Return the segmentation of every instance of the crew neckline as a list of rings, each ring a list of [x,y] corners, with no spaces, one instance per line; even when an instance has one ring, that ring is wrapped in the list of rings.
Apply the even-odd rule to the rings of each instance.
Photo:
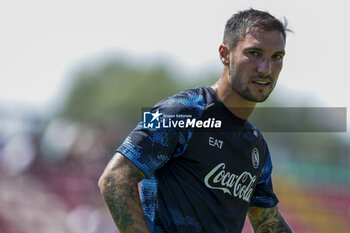
[[[235,121],[241,123],[243,125],[249,120],[243,119],[237,116],[228,109],[220,99],[215,91],[212,87],[207,87],[207,88],[209,92],[213,97],[215,101],[216,102],[220,105],[221,105],[223,110],[229,114]]]

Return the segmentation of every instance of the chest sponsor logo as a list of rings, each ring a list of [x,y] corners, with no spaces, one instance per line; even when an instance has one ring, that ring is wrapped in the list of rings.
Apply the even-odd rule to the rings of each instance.
[[[223,143],[223,141],[221,140],[216,139],[212,137],[209,137],[209,145],[215,147],[220,148],[218,149],[222,149]]]
[[[225,163],[220,163],[215,167],[205,176],[204,181],[205,185],[209,188],[223,191],[223,192],[235,197],[243,200],[249,203],[253,190],[253,186],[258,177],[254,176],[249,172],[245,171],[239,175],[226,171],[225,168],[226,167]]]

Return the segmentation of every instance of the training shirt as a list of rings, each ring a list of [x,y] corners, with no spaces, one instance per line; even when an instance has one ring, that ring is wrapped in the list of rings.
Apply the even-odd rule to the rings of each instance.
[[[269,151],[265,141],[258,129],[247,121],[239,118],[232,114],[219,99],[214,90],[209,87],[200,87],[181,92],[161,101],[153,107],[148,115],[136,127],[117,150],[143,171],[147,178],[141,181],[141,201],[146,221],[151,231],[156,233],[171,232],[205,232],[230,233],[241,232],[249,206],[256,206],[265,208],[274,207],[279,201],[273,192],[271,178],[272,166]],[[184,121],[183,127],[172,122]],[[145,121],[155,123],[148,126]]]

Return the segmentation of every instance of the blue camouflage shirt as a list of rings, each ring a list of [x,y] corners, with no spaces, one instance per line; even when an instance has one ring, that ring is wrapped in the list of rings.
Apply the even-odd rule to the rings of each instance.
[[[240,119],[230,112],[219,99],[212,88],[202,87],[184,91],[161,101],[152,108],[151,113],[158,113],[153,120],[153,127],[148,127],[142,120],[117,150],[142,170],[147,177],[141,183],[141,201],[146,221],[151,231],[156,233],[175,232],[205,232],[230,233],[241,232],[249,206],[256,206],[266,208],[275,206],[279,201],[273,191],[271,179],[272,165],[268,147],[260,132],[246,120]],[[184,121],[182,125],[175,122]]]

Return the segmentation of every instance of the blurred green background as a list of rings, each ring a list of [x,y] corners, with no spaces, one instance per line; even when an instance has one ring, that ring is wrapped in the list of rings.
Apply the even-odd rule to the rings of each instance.
[[[97,233],[118,232],[99,193],[97,182],[100,175],[116,149],[140,120],[142,107],[151,107],[160,100],[185,89],[213,84],[220,76],[221,67],[218,60],[194,65],[190,70],[176,55],[154,51],[143,53],[138,46],[131,48],[122,45],[122,50],[113,48],[104,48],[103,52],[83,51],[73,62],[69,63],[70,71],[62,75],[66,77],[55,100],[38,108],[24,102],[14,101],[4,98],[0,102],[0,233]],[[274,166],[273,178],[275,190],[279,198],[281,211],[295,232],[308,233],[315,232],[350,232],[350,182],[349,135],[345,132],[285,132],[262,131],[268,143]],[[291,43],[287,42],[286,71],[281,73],[281,79],[289,78],[289,83],[298,82],[302,83],[297,77],[316,77],[320,84],[313,83],[322,90],[332,90],[328,72],[314,66],[309,69],[316,73],[301,68],[305,62],[299,62],[297,54],[301,54],[301,59],[308,59],[307,45],[314,40],[306,40],[304,45],[296,46],[295,37],[301,38],[297,31],[299,24],[294,23],[295,36],[291,36]],[[298,85],[291,87],[282,81],[281,87],[277,84],[275,92],[268,101],[257,106],[264,108],[283,109],[290,107],[310,109],[314,107],[334,107],[317,101],[317,96],[312,98],[301,90],[297,92]],[[290,128],[296,127],[303,128],[326,126],[333,127],[331,119],[320,119],[309,111],[304,111],[283,122]],[[226,10],[225,19],[237,9],[248,6],[256,6],[265,9],[270,8],[282,14],[288,11],[281,4],[277,5],[280,11],[276,10],[277,1],[269,1],[269,6],[249,0],[247,4],[232,5],[230,9],[221,5],[211,10],[219,12],[221,8]],[[264,111],[255,111],[250,120],[254,125],[263,126],[272,122],[278,123],[280,119],[264,115]],[[290,14],[294,16],[301,10],[311,13],[313,9],[310,5],[299,4]],[[343,92],[346,85],[336,82],[338,86],[334,89],[346,98],[347,93]],[[59,74],[50,71],[51,66],[43,66],[37,69],[48,69],[47,80]],[[189,50],[203,44],[186,44],[184,39],[180,43]],[[22,88],[18,95],[25,93],[26,87],[21,81],[15,81],[18,88]],[[27,72],[25,78],[35,83],[36,73]],[[185,16],[192,16],[192,9],[203,3],[197,2],[187,10]],[[340,69],[344,69],[343,60],[332,62]],[[147,6],[147,9],[169,9],[165,6]],[[141,45],[148,35],[142,34],[138,39]],[[252,232],[248,222],[242,232]],[[39,84],[34,92],[39,92],[46,87]],[[332,99],[332,92],[323,92],[326,98]],[[81,35],[76,41],[83,43],[87,38]],[[118,28],[109,27],[108,30],[114,31],[118,37]],[[200,33],[212,33],[212,30],[204,28]],[[104,11],[109,7],[96,3]],[[311,35],[316,35],[312,28],[307,28]],[[81,17],[94,18],[93,14],[87,14]],[[332,6],[335,10],[340,8],[336,2]],[[112,19],[106,18],[106,22],[116,23]],[[60,39],[56,37],[54,45],[59,44]],[[7,78],[6,72],[1,72],[2,78]],[[344,107],[344,102],[340,101],[337,106]],[[320,69],[325,76],[317,76]],[[325,82],[330,87],[323,87],[321,82]],[[184,7],[176,5],[176,9],[183,9]],[[167,21],[162,13],[160,19]],[[293,53],[288,61],[288,52]],[[292,25],[294,18],[288,17]],[[217,47],[220,40],[214,40]],[[147,32],[146,28],[137,30]],[[329,5],[323,5],[323,10]],[[188,23],[191,17],[186,17]],[[94,37],[90,34],[86,37]],[[3,86],[7,85],[5,80]]]
[[[156,64],[146,67],[133,66],[115,58],[92,69],[86,67],[77,73],[63,104],[53,116],[48,118],[38,118],[33,114],[24,113],[17,122],[11,124],[21,124],[20,133],[3,135],[0,152],[1,158],[1,197],[0,228],[3,233],[23,232],[115,232],[116,230],[98,191],[97,182],[104,168],[116,149],[141,118],[141,109],[146,106],[151,106],[160,100],[182,90],[197,86],[209,86],[221,75],[218,73],[198,78],[195,83],[177,73],[176,78],[169,67]],[[350,229],[348,224],[350,197],[350,176],[348,162],[348,145],[340,136],[345,133],[296,132],[263,132],[270,148],[274,165],[274,185],[281,202],[280,208],[296,232],[326,232],[346,232]],[[290,123],[307,127],[314,124],[313,116],[295,116],[298,121]],[[272,99],[263,105],[282,109],[283,104],[276,99]],[[260,111],[256,111],[252,117],[252,122],[264,121]],[[9,124],[14,118],[5,115],[1,117]],[[251,232],[248,223],[244,231]]]

